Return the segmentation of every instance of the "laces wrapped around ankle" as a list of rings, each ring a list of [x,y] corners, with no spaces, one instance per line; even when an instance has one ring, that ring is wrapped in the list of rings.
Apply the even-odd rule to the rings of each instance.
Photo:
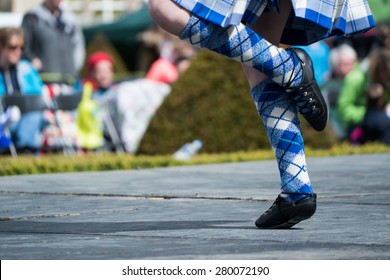
[[[299,110],[303,115],[308,116],[315,116],[319,114],[320,112],[319,108],[316,106],[317,102],[317,101],[314,96],[314,93],[310,91],[307,90],[313,85],[314,81],[313,81],[309,83],[298,87],[293,87],[289,88],[289,91],[293,91],[296,93],[292,95],[292,99],[294,100],[296,104],[299,108]]]

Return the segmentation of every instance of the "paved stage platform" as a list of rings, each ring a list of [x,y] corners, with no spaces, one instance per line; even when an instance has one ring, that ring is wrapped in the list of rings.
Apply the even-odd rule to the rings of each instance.
[[[310,219],[289,230],[259,230],[254,225],[254,220],[269,207],[279,192],[279,179],[275,161],[246,162],[137,170],[0,177],[0,259],[78,260],[113,259],[179,259],[183,260],[204,259],[223,260],[232,259],[302,260],[357,259],[390,259],[390,154],[307,158],[312,183],[318,195],[318,206],[316,214]]]

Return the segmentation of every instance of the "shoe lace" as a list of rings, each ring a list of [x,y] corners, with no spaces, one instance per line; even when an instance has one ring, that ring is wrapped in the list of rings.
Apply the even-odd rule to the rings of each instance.
[[[308,83],[295,88],[295,94],[292,95],[292,99],[294,100],[296,104],[299,108],[299,110],[303,115],[308,116],[316,116],[320,113],[320,109],[316,106],[317,102],[317,101],[314,97],[314,93],[307,90],[312,86],[314,82],[310,82]],[[290,88],[290,90],[294,90],[294,88]]]
[[[320,114],[320,110],[316,105],[317,101],[314,97],[313,92],[309,92],[310,87],[314,84],[314,80],[306,84],[294,87],[289,86],[292,82],[292,78],[291,76],[287,84],[287,92],[295,94],[291,94],[292,98],[295,102],[298,107],[301,114],[308,117],[312,116],[312,117],[316,116]],[[291,56],[294,55],[297,57],[303,67],[306,63],[299,57],[294,49],[291,49]],[[293,73],[295,69],[295,63],[293,67]]]
[[[295,71],[297,64],[293,63],[293,67],[291,71],[291,74],[287,82],[286,83],[286,88],[294,88],[290,86],[295,80],[297,77],[297,75],[292,74],[297,72]],[[296,57],[300,62],[299,66],[300,65],[304,65],[304,63],[301,59],[296,53],[294,49],[290,49],[290,55],[286,61],[293,60],[293,57]],[[303,72],[303,69],[302,70]]]
[[[270,207],[264,212],[262,216],[266,215],[277,203],[279,208],[279,202],[280,198],[278,196],[276,199]]]

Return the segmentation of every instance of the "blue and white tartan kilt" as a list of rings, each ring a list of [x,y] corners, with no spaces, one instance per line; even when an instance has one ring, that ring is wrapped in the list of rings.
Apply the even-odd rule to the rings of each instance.
[[[290,17],[282,36],[281,42],[285,44],[296,45],[307,45],[328,37],[333,36],[351,35],[357,33],[363,32],[376,26],[367,0],[291,0],[293,6],[294,14]],[[273,9],[279,10],[279,0],[171,0],[196,16],[224,27],[231,25],[237,25],[242,22],[252,25],[256,23],[263,12]]]

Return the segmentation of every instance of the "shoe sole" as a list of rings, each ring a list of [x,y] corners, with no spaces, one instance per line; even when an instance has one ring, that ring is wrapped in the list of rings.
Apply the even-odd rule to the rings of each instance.
[[[294,217],[283,223],[275,226],[266,227],[257,225],[257,220],[256,222],[256,226],[260,229],[288,229],[292,227],[302,221],[308,219],[313,216],[316,210],[316,202],[311,201],[307,203],[305,203],[299,204],[299,205],[284,209],[285,211],[295,207],[299,207],[302,209],[297,210],[297,211]]]

